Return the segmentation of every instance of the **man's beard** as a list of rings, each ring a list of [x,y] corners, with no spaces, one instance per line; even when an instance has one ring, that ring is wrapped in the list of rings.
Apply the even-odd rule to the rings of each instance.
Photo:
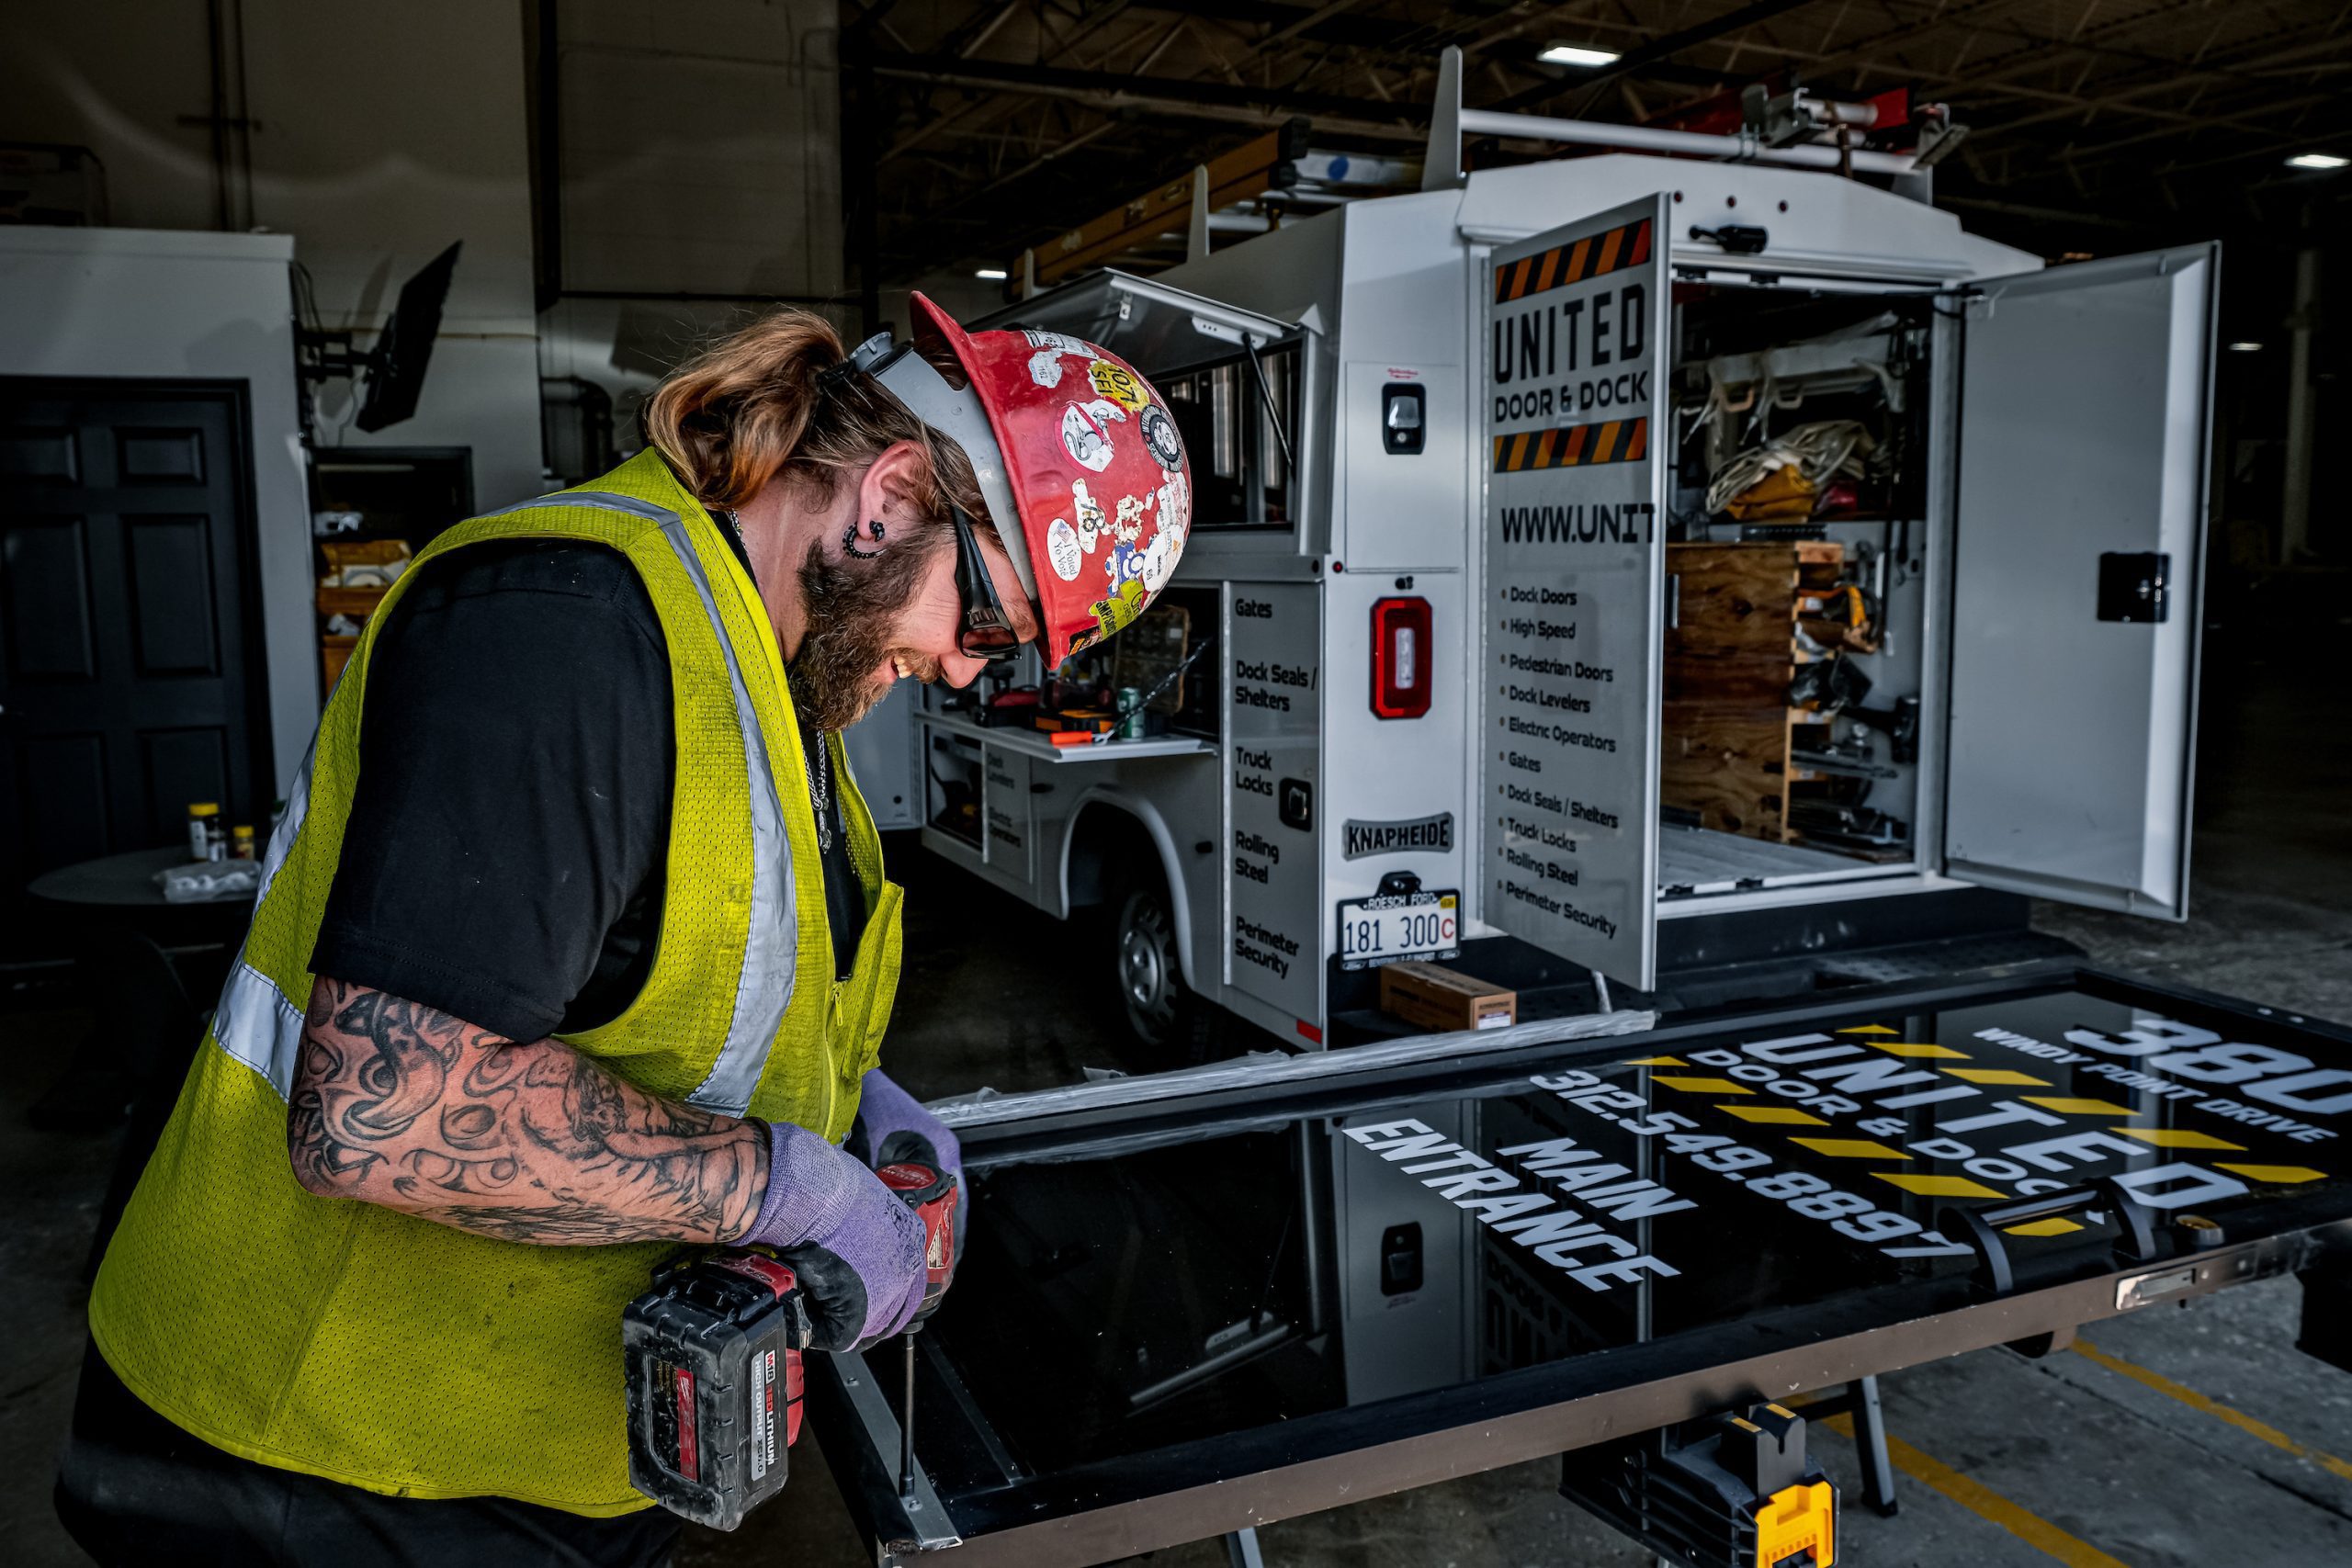
[[[813,543],[797,573],[808,620],[800,649],[789,666],[794,706],[802,720],[820,731],[840,731],[853,725],[888,696],[888,685],[876,680],[876,671],[898,650],[895,642],[899,618],[919,590],[940,541],[934,538],[885,551],[879,559],[852,567],[828,558],[821,542]],[[931,661],[910,654],[900,654],[920,670],[932,669]]]

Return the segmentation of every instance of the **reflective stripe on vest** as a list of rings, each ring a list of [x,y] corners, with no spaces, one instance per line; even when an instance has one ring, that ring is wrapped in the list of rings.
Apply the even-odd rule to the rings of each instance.
[[[226,982],[213,1018],[212,1035],[222,1050],[268,1080],[281,1100],[289,1098],[304,1020],[304,1008],[285,996],[269,977],[247,963],[245,945],[241,944],[238,959]],[[314,738],[291,787],[283,816],[273,831],[263,858],[254,907],[258,910],[284,864],[307,817],[316,742]]]
[[[624,513],[657,523],[697,592],[727,663],[749,773],[753,872],[744,958],[723,1045],[703,1082],[685,1098],[698,1107],[741,1116],[762,1075],[794,992],[798,924],[790,848],[766,745],[733,644],[728,636],[708,580],[678,513],[633,498],[600,491],[571,491],[530,501],[487,515],[499,516],[538,508],[575,506]],[[212,1034],[224,1052],[268,1080],[281,1100],[289,1099],[304,1019],[304,1007],[283,994],[269,977],[247,964],[242,950],[218,1003]],[[312,761],[307,754],[262,864],[257,909],[288,855],[307,813]]]

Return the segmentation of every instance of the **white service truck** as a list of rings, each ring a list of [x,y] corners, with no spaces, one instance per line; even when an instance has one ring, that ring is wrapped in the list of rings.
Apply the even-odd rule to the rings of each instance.
[[[1195,1032],[1216,1009],[1308,1049],[1373,1031],[1375,968],[1400,956],[1438,957],[1527,992],[1573,985],[1572,1011],[1611,981],[1684,1006],[1994,958],[2026,942],[2023,895],[2185,918],[2218,247],[2204,245],[2049,268],[1913,197],[1755,149],[1733,162],[1613,153],[1436,176],[1422,193],[1352,202],[1147,279],[1107,271],[1023,301],[979,325],[1063,332],[1111,346],[1151,376],[1183,428],[1195,476],[1193,534],[1166,600],[1213,642],[1165,736],[1068,749],[910,692],[857,739],[878,805],[896,799],[930,849],[1058,918],[1090,905],[1116,914],[1107,952],[1136,1031],[1155,1043]],[[1705,492],[1726,458],[1801,424],[1865,426],[1869,479],[1803,524],[1728,524]],[[1700,685],[1833,660],[1821,617],[1870,624],[1834,656],[1855,686],[1804,703],[1769,689],[1765,724],[1733,733]],[[1454,113],[1432,139],[1432,165],[1453,164],[1459,131],[1510,118]],[[1757,564],[1800,596],[1794,612],[1741,586]]]

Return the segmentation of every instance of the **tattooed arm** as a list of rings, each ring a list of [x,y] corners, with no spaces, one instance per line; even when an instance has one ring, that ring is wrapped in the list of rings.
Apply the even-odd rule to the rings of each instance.
[[[311,1193],[369,1201],[489,1237],[552,1246],[589,1246],[648,1240],[729,1241],[743,1235],[759,1213],[768,1182],[769,1138],[755,1123],[659,1098],[617,1078],[555,1040],[513,1043],[441,1011],[373,989],[320,976],[311,993],[289,1105],[288,1145],[294,1173]]]

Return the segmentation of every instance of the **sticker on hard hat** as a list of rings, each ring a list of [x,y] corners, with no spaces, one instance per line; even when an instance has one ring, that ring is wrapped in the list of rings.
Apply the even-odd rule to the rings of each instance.
[[[1089,367],[1089,380],[1099,394],[1114,401],[1130,412],[1138,412],[1151,403],[1150,394],[1140,379],[1126,368],[1103,359],[1094,359]]]
[[[1069,355],[1092,361],[1098,352],[1089,344],[1062,333],[1029,330],[1023,334],[1030,346],[1035,350],[1027,360],[1028,374],[1035,384],[1045,389],[1058,388],[1063,375],[1062,357]]]
[[[1187,476],[1180,468],[1171,472],[1159,490],[1159,518],[1162,529],[1172,533],[1180,548],[1187,532],[1191,516],[1191,494]]]
[[[1082,553],[1077,532],[1066,519],[1055,518],[1048,528],[1047,544],[1051,564],[1057,576],[1065,581],[1076,581],[1082,560]]]
[[[1107,517],[1101,504],[1090,494],[1085,479],[1077,479],[1072,482],[1072,503],[1077,518],[1076,530],[1083,550],[1090,555],[1094,552],[1098,537],[1107,523]]]
[[[1114,455],[1107,423],[1094,412],[1092,407],[1072,404],[1067,407],[1061,422],[1061,437],[1064,447],[1073,461],[1091,471],[1099,473],[1108,467]]]
[[[1142,520],[1148,505],[1144,498],[1127,494],[1119,500],[1111,532],[1114,542],[1106,566],[1114,592],[1127,579],[1143,579],[1145,553],[1141,547]]]
[[[1113,594],[1093,604],[1091,609],[1096,620],[1096,626],[1081,632],[1073,639],[1072,649],[1074,652],[1103,640],[1135,620],[1141,611],[1147,590],[1139,580],[1129,579]]]
[[[1156,405],[1144,409],[1140,415],[1140,428],[1146,446],[1160,468],[1173,473],[1182,468],[1183,458],[1182,444],[1173,421],[1162,408]]]

